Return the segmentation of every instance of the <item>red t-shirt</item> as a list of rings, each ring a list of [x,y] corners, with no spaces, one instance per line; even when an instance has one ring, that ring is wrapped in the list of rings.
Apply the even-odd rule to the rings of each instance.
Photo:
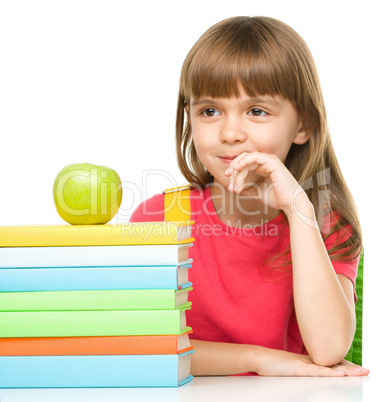
[[[194,245],[189,250],[189,257],[193,259],[193,265],[189,272],[190,280],[193,284],[193,289],[190,293],[191,309],[187,311],[187,324],[193,328],[192,339],[220,342],[261,345],[265,347],[299,353],[305,352],[295,315],[293,297],[291,267],[284,272],[280,269],[270,270],[267,265],[261,265],[272,256],[285,252],[289,244],[289,227],[283,213],[270,221],[254,228],[241,228],[228,226],[219,219],[211,199],[210,186],[203,191],[195,189],[191,191],[191,219],[195,221],[192,230],[192,235],[195,239]],[[164,221],[164,194],[158,194],[141,204],[132,215],[131,221]],[[358,259],[348,263],[331,262],[337,274],[343,274],[355,282]],[[333,245],[336,236],[331,236],[326,243],[328,249]]]

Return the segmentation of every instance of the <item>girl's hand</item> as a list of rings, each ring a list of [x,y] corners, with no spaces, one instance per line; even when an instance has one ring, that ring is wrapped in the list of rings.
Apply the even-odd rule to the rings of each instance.
[[[248,153],[244,152],[231,161],[225,172],[226,176],[230,177],[229,186],[229,191],[260,200],[265,204],[272,208],[282,210],[286,213],[293,208],[296,198],[302,194],[306,197],[305,192],[279,158],[275,155],[257,152]]]
[[[369,370],[361,367],[345,360],[332,367],[326,367],[317,365],[312,362],[311,358],[307,355],[298,354],[274,349],[267,349],[267,353],[264,359],[260,359],[260,367],[257,367],[257,373],[262,376],[296,376],[331,377],[354,376],[366,376],[369,374]]]

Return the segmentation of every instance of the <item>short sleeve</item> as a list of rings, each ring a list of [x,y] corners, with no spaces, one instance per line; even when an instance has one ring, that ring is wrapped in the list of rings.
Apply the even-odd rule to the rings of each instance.
[[[340,274],[345,276],[349,278],[352,282],[355,287],[356,276],[357,278],[357,272],[360,256],[360,255],[353,260],[347,262],[343,262],[332,260],[331,261],[336,274]]]
[[[347,257],[345,261],[336,260],[334,256],[340,253],[339,252],[335,252],[330,254],[331,260],[332,265],[336,273],[343,275],[349,278],[352,282],[355,290],[355,283],[357,275],[357,271],[360,257],[360,254],[353,258]],[[333,233],[324,241],[326,249],[329,251],[334,247],[346,241],[352,234],[352,229],[349,225],[344,228]],[[331,226],[338,220],[337,215],[331,214],[331,221],[329,222]],[[355,299],[357,299],[356,294],[355,295]]]
[[[164,194],[160,193],[162,194],[157,194],[147,200],[140,203],[133,213],[130,218],[130,222],[156,222],[164,220]]]

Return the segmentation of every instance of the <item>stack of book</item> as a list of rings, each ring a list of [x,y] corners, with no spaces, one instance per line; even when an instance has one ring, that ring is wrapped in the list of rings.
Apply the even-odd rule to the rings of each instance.
[[[190,381],[190,360],[193,350],[189,341],[190,328],[186,326],[185,311],[191,307],[187,297],[192,285],[188,280],[188,272],[192,262],[188,257],[188,250],[194,239],[190,237],[192,222],[150,222],[146,223],[132,223],[120,226],[69,226],[0,227],[0,388],[39,387],[153,387],[178,386]]]

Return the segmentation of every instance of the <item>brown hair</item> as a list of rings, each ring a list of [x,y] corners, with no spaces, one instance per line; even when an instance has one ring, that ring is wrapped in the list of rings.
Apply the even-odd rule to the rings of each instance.
[[[354,201],[342,174],[332,145],[322,93],[315,63],[308,47],[299,34],[286,24],[278,20],[267,17],[234,17],[222,21],[209,28],[198,40],[188,54],[182,67],[178,100],[176,122],[176,147],[179,169],[191,185],[203,188],[213,181],[212,175],[207,171],[198,158],[193,142],[189,119],[186,120],[185,107],[191,99],[206,96],[215,97],[226,97],[239,96],[238,85],[242,85],[247,95],[254,97],[258,95],[281,95],[292,103],[301,118],[309,123],[313,133],[309,141],[302,145],[292,144],[284,164],[296,179],[304,188],[316,211],[323,211],[326,218],[333,210],[339,217],[324,234],[325,239],[340,229],[348,232],[346,241],[329,249],[332,259],[353,259],[360,252],[362,245],[362,237],[359,219]],[[321,194],[330,195],[322,200]],[[322,216],[318,216],[321,225]]]

